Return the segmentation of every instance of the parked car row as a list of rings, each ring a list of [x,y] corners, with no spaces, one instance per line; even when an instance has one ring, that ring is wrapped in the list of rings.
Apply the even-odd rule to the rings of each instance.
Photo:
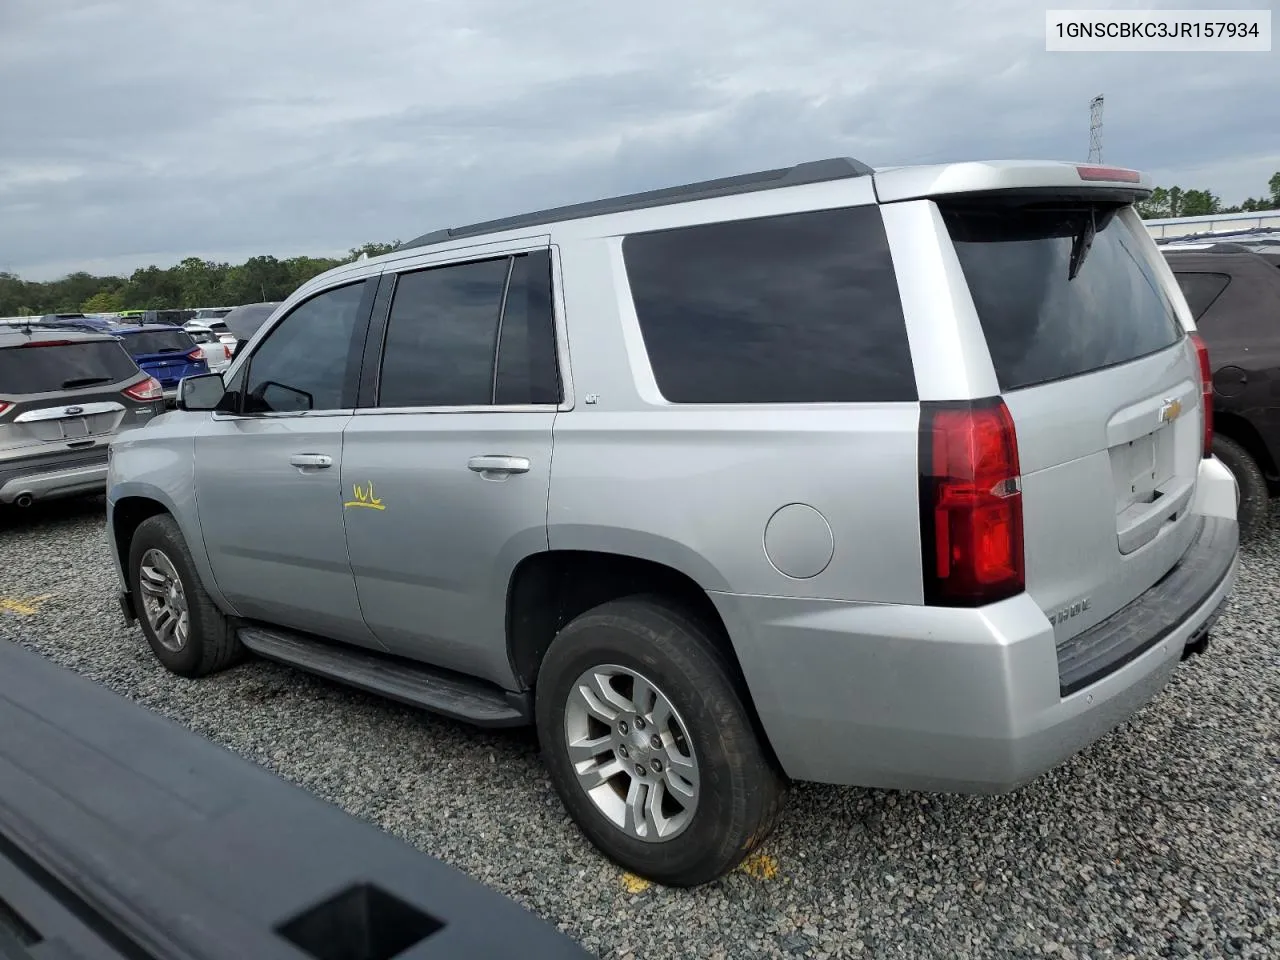
[[[263,303],[230,308],[205,308],[193,311],[126,311],[126,316],[73,313],[0,318],[0,507],[29,505],[38,500],[104,492],[108,443],[113,436],[141,425],[173,406],[178,386],[184,378],[227,370],[240,343],[247,341],[279,304]]]
[[[696,885],[724,874],[770,835],[791,779],[929,791],[996,792],[1020,787],[1137,713],[1208,639],[1237,572],[1237,482],[1213,453],[1213,371],[1184,295],[1132,207],[1151,187],[1136,171],[1053,163],[976,163],[880,170],[843,158],[443,230],[311,279],[271,314],[225,372],[183,379],[174,413],[112,441],[106,517],[123,610],[167,669],[191,678],[216,672],[250,652],[480,726],[535,725],[554,789],[588,838],[624,868],[666,884]]]
[[[1238,237],[1211,238],[1162,244],[1161,249],[1175,276],[1208,349],[1213,384],[1214,454],[1232,471],[1240,488],[1239,521],[1243,539],[1255,537],[1267,524],[1270,498],[1280,493],[1280,255],[1280,245],[1255,233]]]
[[[0,506],[28,506],[37,500],[103,492],[105,488],[109,440],[115,435],[144,425],[167,409],[161,380],[142,369],[125,347],[126,339],[108,332],[49,325],[0,326]],[[133,344],[147,356],[168,357],[150,335]],[[178,348],[184,369],[203,371],[203,360],[196,364]]]

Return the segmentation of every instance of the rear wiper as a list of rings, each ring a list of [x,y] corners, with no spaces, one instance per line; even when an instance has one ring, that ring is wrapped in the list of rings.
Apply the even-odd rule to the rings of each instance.
[[[155,352],[159,353],[166,353],[179,352],[184,348],[176,347],[169,347],[165,348],[162,348]]]
[[[1083,221],[1080,229],[1073,238],[1069,266],[1068,281],[1074,280],[1078,274],[1090,250],[1096,235],[1096,227],[1094,211],[1091,207],[1089,211],[1088,219]]]
[[[71,389],[112,382],[112,377],[87,377],[85,378],[76,378],[63,381],[61,385],[62,389]]]

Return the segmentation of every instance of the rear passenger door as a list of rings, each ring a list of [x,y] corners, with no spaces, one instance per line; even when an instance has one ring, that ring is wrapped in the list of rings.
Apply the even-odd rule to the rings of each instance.
[[[348,551],[365,620],[382,645],[396,653],[505,684],[512,677],[505,642],[506,595],[511,572],[524,556],[547,549],[546,519],[554,421],[560,397],[553,315],[550,250],[543,248],[384,274],[379,300],[388,306],[375,314],[366,368],[378,371],[345,431],[342,484]]]

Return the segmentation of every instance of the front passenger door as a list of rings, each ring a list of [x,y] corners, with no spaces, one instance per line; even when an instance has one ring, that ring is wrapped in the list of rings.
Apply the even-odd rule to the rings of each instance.
[[[219,589],[242,616],[351,643],[380,648],[362,618],[345,542],[341,490],[343,430],[352,416],[372,298],[377,282],[375,278],[328,289],[294,307],[261,341],[228,386],[234,412],[214,414],[195,440],[195,482],[199,515],[213,573]]]

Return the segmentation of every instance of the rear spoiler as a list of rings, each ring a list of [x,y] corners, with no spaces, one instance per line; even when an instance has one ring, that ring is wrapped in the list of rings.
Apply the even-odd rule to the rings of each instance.
[[[497,892],[195,734],[0,637],[0,958],[59,957],[187,960],[304,960],[308,957],[368,960],[402,955],[420,960],[502,960],[589,960],[590,955],[555,928]]]
[[[1154,186],[1149,176],[1133,169],[1074,163],[1037,161],[1002,161],[998,162],[974,162],[882,169],[873,175],[878,200],[883,203],[942,197],[961,194],[1001,194],[1018,193],[1051,195],[1055,197],[1089,199],[1112,199],[1122,202],[1134,202],[1150,195]]]

